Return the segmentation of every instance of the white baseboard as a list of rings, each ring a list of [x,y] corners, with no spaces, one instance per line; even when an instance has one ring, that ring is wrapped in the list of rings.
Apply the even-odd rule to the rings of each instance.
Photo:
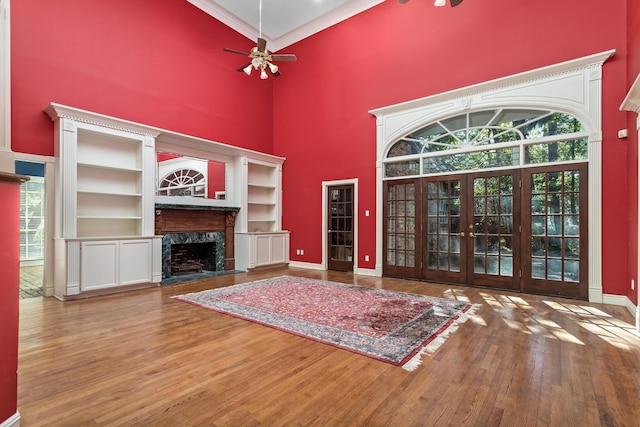
[[[636,307],[630,299],[626,296],[614,295],[604,294],[602,299],[602,303],[605,304],[624,306],[629,311],[631,315],[635,318],[640,307]]]
[[[300,268],[315,270],[325,270],[324,266],[321,264],[302,262],[290,261],[289,263],[289,267]]]
[[[4,422],[0,423],[0,427],[20,427],[20,416],[19,412],[16,412],[16,413],[4,421]]]
[[[377,277],[381,277],[381,275],[376,269],[356,268],[354,274],[361,275]]]

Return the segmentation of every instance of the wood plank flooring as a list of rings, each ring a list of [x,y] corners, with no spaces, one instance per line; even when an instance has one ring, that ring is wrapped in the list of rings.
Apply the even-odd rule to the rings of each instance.
[[[374,278],[343,273],[283,268],[224,276],[198,281],[64,303],[51,298],[21,299],[18,406],[23,426],[532,426],[640,426],[640,338],[634,334],[634,320],[627,309],[570,300],[387,278]],[[465,299],[482,307],[413,372],[333,347],[171,299],[170,296],[285,274],[295,275],[448,298]]]

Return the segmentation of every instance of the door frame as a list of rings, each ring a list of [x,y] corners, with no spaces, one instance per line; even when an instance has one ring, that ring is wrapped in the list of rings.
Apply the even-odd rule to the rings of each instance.
[[[15,152],[15,160],[36,163],[43,163],[45,168],[44,177],[45,206],[44,209],[45,222],[44,235],[44,244],[43,287],[43,296],[48,297],[54,295],[54,259],[53,255],[54,249],[54,244],[55,210],[55,199],[54,195],[55,185],[55,167],[56,159],[54,157]]]
[[[322,270],[328,270],[328,262],[329,258],[328,249],[328,237],[329,223],[328,212],[329,208],[328,191],[329,187],[345,185],[353,185],[353,261],[353,274],[361,274],[358,270],[359,263],[358,252],[358,227],[358,219],[359,215],[358,200],[358,178],[349,179],[328,181],[322,181],[322,225],[321,229],[322,235]]]

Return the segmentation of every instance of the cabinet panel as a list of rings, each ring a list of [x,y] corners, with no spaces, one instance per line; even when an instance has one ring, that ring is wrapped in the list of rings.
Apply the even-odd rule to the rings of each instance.
[[[119,284],[126,285],[138,283],[151,282],[152,254],[152,240],[131,240],[120,242],[120,253]]]
[[[91,242],[81,242],[81,252],[80,256],[81,260],[80,267],[81,272],[80,291],[87,291],[117,286],[118,282],[118,241],[91,241]]]
[[[285,264],[289,262],[289,232],[283,231],[272,233],[240,233],[236,234],[236,245],[235,249],[236,267],[243,270],[276,265]]]
[[[271,236],[271,245],[270,249],[271,255],[271,263],[275,264],[288,262],[288,255],[289,249],[288,240],[289,234],[277,234]]]

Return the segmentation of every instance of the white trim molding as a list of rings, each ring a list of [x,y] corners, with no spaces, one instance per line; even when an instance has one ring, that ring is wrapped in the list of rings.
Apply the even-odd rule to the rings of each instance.
[[[11,45],[10,40],[10,0],[0,0],[0,172],[14,173],[15,169],[15,161],[14,156],[11,150],[11,80],[10,49]]]
[[[54,259],[53,255],[54,247],[54,242],[55,206],[55,197],[50,196],[55,194],[55,169],[56,161],[55,157],[15,152],[15,161],[23,161],[44,164],[45,206],[44,213],[45,219],[44,256],[43,283],[44,297],[54,296]]]
[[[639,74],[633,84],[619,109],[637,113],[636,122],[636,135],[639,135],[638,142],[640,149],[640,74]],[[635,309],[636,325],[636,332],[640,335],[640,287],[637,279],[640,277],[640,227],[638,227],[637,243],[636,247],[637,253],[637,270],[635,276],[635,285],[637,288],[638,295],[637,299],[638,303]],[[640,215],[640,176],[637,177],[638,187],[638,204],[636,208],[639,215]],[[640,153],[637,159],[637,163],[640,168]],[[640,224],[640,216],[638,220]]]
[[[0,427],[20,427],[20,421],[21,417],[19,412],[17,412],[10,417],[0,424]]]
[[[262,37],[266,40],[270,52],[275,52],[360,13],[383,2],[385,0],[348,0],[318,17],[293,28],[289,28],[280,21],[276,21],[265,15],[265,24],[262,29]],[[187,0],[187,1],[224,24],[246,37],[254,43],[260,33],[258,6],[256,3],[255,15],[238,16],[227,10],[215,1],[211,0]]]
[[[382,263],[383,211],[383,182],[382,163],[389,147],[402,137],[430,123],[467,112],[501,108],[525,108],[553,110],[571,114],[582,122],[589,136],[589,274],[588,281],[590,302],[603,303],[602,276],[602,213],[601,209],[602,185],[602,67],[605,61],[616,53],[614,49],[596,54],[540,68],[482,83],[369,111],[376,116],[377,138],[376,188],[377,229],[376,238],[376,263]],[[376,270],[382,270],[377,264]]]
[[[290,261],[289,263],[289,267],[292,268],[299,268],[313,270],[325,270],[325,268],[323,264],[315,263],[304,262],[294,261]]]

